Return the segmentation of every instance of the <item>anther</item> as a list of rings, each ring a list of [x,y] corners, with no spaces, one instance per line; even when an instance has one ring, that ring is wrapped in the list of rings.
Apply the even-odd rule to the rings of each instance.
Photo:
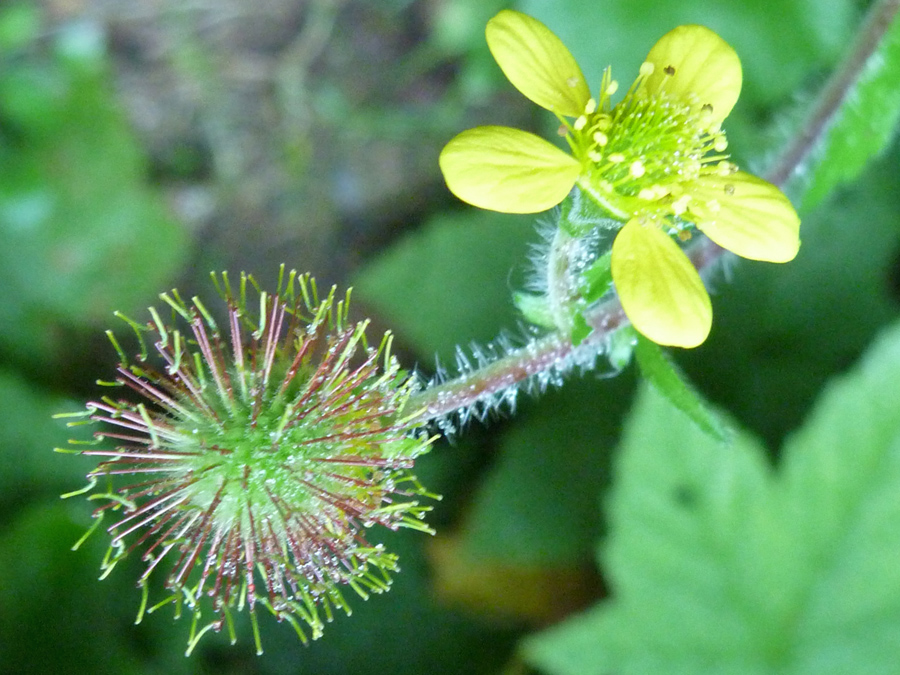
[[[608,96],[615,94],[618,89],[618,81],[612,80],[606,88],[604,93]]]
[[[616,164],[621,163],[625,161],[625,156],[621,153],[611,153],[608,158],[610,162]]]
[[[725,184],[724,187],[724,191],[728,196],[734,195],[735,191],[735,186],[732,184]]]
[[[710,114],[713,112],[713,108],[712,104],[708,103],[706,103],[701,106],[701,111],[706,114]]]
[[[723,152],[727,149],[728,145],[727,140],[724,136],[720,136],[715,139],[713,147],[714,147],[715,151],[719,152]]]
[[[664,73],[669,76],[674,76],[675,72],[676,72],[674,66],[670,65],[667,65],[664,69]]]
[[[636,160],[630,164],[629,171],[630,175],[634,178],[640,178],[645,174],[646,170],[643,164],[640,160]]]
[[[601,147],[607,146],[608,141],[608,136],[604,133],[600,131],[596,131],[592,137],[595,143]]]
[[[573,127],[576,131],[580,131],[586,126],[587,122],[587,118],[585,115],[581,115],[574,121]]]
[[[596,111],[597,107],[597,103],[595,99],[590,98],[585,106],[585,115],[591,115]]]
[[[654,72],[655,68],[654,64],[650,62],[644,62],[640,67],[639,71],[639,75],[643,77],[649,77]]]

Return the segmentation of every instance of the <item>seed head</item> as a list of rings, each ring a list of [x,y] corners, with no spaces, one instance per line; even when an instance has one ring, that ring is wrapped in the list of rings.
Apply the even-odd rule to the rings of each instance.
[[[130,398],[105,397],[88,403],[79,423],[100,425],[91,446],[80,453],[106,458],[88,475],[89,485],[78,493],[107,502],[95,510],[93,531],[103,522],[113,541],[102,564],[104,577],[128,553],[137,552],[148,565],[138,584],[144,594],[138,621],[148,606],[150,576],[159,569],[168,596],[147,611],[173,602],[178,616],[186,607],[193,615],[188,654],[205,632],[226,626],[235,641],[232,613],[248,608],[257,648],[261,652],[255,609],[258,605],[292,624],[304,642],[319,635],[336,607],[350,612],[341,590],[346,585],[363,597],[387,590],[398,559],[381,545],[368,543],[366,530],[377,524],[393,529],[403,526],[430,531],[421,519],[428,509],[409,497],[427,494],[410,473],[415,457],[427,451],[431,441],[413,411],[403,409],[418,383],[391,357],[389,333],[375,349],[366,342],[366,323],[348,321],[348,296],[337,302],[334,288],[320,301],[314,279],[282,271],[274,296],[260,290],[253,278],[242,274],[238,288],[233,288],[226,273],[212,278],[226,304],[225,331],[197,297],[185,303],[176,291],[161,296],[172,316],[168,324],[154,307],[145,325],[124,317],[137,334],[142,350],[130,361],[111,332],[107,332],[120,357],[115,382],[100,383],[130,391]]]

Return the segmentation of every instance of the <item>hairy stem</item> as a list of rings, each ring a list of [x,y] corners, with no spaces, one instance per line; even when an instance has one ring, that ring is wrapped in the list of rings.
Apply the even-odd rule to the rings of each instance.
[[[619,302],[613,298],[585,314],[585,319],[594,331],[577,347],[573,346],[569,337],[556,332],[537,339],[486,366],[420,392],[411,398],[407,409],[421,410],[421,418],[427,420],[436,419],[477,404],[531,377],[550,371],[564,372],[574,363],[583,361],[579,357],[581,352],[596,351],[606,344],[609,334],[628,322]],[[841,108],[900,9],[900,0],[880,0],[872,8],[842,64],[835,71],[819,95],[805,122],[765,175],[766,179],[782,189],[808,160],[836,119]],[[719,261],[726,251],[701,234],[697,243],[686,252],[701,274]],[[547,264],[563,270],[569,266],[567,261],[551,257]],[[564,254],[569,248],[562,247],[555,250]]]

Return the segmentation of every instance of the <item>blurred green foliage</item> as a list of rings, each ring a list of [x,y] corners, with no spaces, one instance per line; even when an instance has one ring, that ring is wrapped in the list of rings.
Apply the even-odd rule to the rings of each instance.
[[[147,177],[147,158],[117,100],[102,26],[86,21],[52,25],[31,2],[0,6],[0,414],[0,672],[181,673],[526,673],[530,667],[546,673],[892,673],[900,634],[897,527],[900,487],[896,464],[900,329],[893,325],[871,349],[871,340],[897,317],[900,203],[893,132],[900,107],[895,37],[817,159],[793,189],[814,186],[803,204],[802,252],[789,266],[734,262],[714,282],[715,324],[708,344],[676,358],[706,407],[721,409],[736,433],[731,446],[717,445],[656,392],[642,390],[634,402],[632,371],[612,379],[587,373],[533,401],[523,397],[513,418],[462,430],[455,444],[440,445],[417,467],[424,484],[446,496],[430,519],[440,531],[433,541],[415,532],[388,535],[403,568],[389,594],[354,604],[354,617],[337,616],[323,638],[304,649],[289,628],[263,621],[265,655],[256,658],[248,639],[233,647],[216,635],[187,660],[182,656],[187,628],[164,608],[135,628],[137,559],[99,583],[100,537],[75,554],[68,550],[90,522],[88,504],[58,501],[58,494],[79,488],[90,462],[50,452],[73,433],[50,415],[76,409],[86,383],[64,381],[61,361],[87,352],[116,309],[136,314],[183,272],[192,244]],[[850,42],[865,7],[850,0],[684,0],[522,0],[516,6],[547,23],[572,50],[596,88],[605,65],[626,85],[655,39],[678,23],[704,22],[734,45],[744,63],[745,91],[727,126],[735,158],[757,169],[799,129],[814,94]],[[426,373],[436,356],[452,370],[455,345],[489,341],[504,328],[517,334],[512,292],[522,290],[542,240],[528,217],[487,215],[443,199],[414,231],[394,242],[355,274],[356,298],[391,329]],[[447,106],[469,105],[480,122],[498,96],[509,111],[517,95],[501,76],[484,43],[484,23],[501,3],[464,0],[383,3],[394,16],[429,4],[435,14],[416,56],[426,65],[451,64]],[[514,594],[555,605],[541,616],[496,611],[529,604],[500,596]],[[593,608],[515,649],[517,641],[568,611]],[[483,591],[487,568],[530,582]],[[538,130],[557,123],[522,99],[520,108]],[[376,124],[361,110],[345,122],[350,129]],[[595,553],[600,542],[598,573],[610,587],[611,599],[602,600]],[[421,143],[421,129],[412,124],[401,142]],[[572,597],[544,599],[542,582]],[[466,563],[453,568],[435,551],[449,551]],[[561,580],[574,569],[583,582],[564,589]],[[449,576],[454,589],[437,594],[435,581]],[[868,350],[861,366],[839,376]]]
[[[894,526],[900,514],[900,326],[895,322],[872,346],[860,365],[831,384],[801,429],[788,440],[778,469],[771,471],[759,442],[748,434],[739,434],[732,445],[714,443],[649,388],[638,398],[624,434],[608,508],[611,533],[600,549],[600,561],[612,586],[612,599],[589,613],[526,643],[527,657],[554,675],[633,674],[653,672],[682,673],[799,674],[895,673],[897,645],[900,638],[900,530]]]
[[[68,334],[105,324],[113,308],[132,309],[171,279],[186,259],[187,240],[183,228],[168,215],[159,196],[146,185],[147,163],[113,95],[99,28],[88,23],[67,26],[48,36],[38,35],[40,16],[32,5],[17,4],[5,9],[0,17],[0,226],[4,242],[0,250],[0,283],[6,292],[0,307],[0,348],[24,362],[54,362]]]

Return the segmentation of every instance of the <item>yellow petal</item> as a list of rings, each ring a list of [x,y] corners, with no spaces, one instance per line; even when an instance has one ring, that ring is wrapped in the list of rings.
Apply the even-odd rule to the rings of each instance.
[[[729,176],[705,176],[686,186],[691,198],[688,215],[708,237],[721,246],[745,258],[774,262],[786,262],[795,258],[800,245],[799,232],[800,220],[789,200],[776,186],[742,171]]]
[[[480,208],[509,213],[534,213],[546,210],[560,203],[570,192],[580,171],[580,165],[574,158],[546,140],[527,132],[502,126],[485,126],[465,131],[450,141],[440,154],[439,163],[448,187],[460,199]]]
[[[644,335],[658,344],[690,348],[698,346],[706,339],[711,328],[712,316],[711,302],[697,271],[675,242],[666,234],[655,226],[635,218],[629,221],[619,233],[613,243],[611,265],[612,276],[624,311],[635,328]]]
[[[652,94],[664,90],[699,110],[707,105],[712,107],[709,120],[711,125],[721,123],[731,111],[740,94],[742,82],[742,70],[739,58],[734,50],[714,32],[707,28],[697,25],[686,25],[677,27],[662,37],[649,52],[646,61],[653,64],[654,70],[644,84],[644,90]]]
[[[511,10],[503,10],[489,21],[486,28],[486,38],[492,54],[509,81],[525,96],[543,108],[562,115],[576,117],[584,113],[586,104],[590,98],[590,91],[580,68],[572,55],[558,37],[541,22],[527,15]]]

